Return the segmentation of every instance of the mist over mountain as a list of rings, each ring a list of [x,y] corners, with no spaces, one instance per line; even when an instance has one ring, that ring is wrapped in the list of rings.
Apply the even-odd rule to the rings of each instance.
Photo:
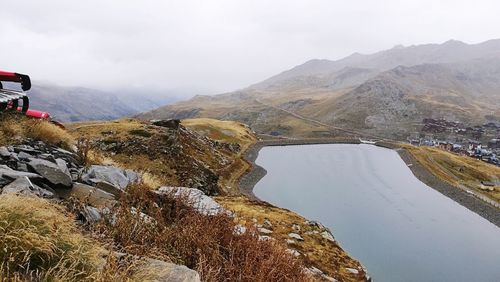
[[[431,63],[435,64],[442,63],[449,63],[463,61],[467,61],[480,58],[500,57],[500,39],[486,41],[482,43],[469,45],[460,41],[450,40],[442,44],[430,44],[411,46],[407,47],[399,46],[372,54],[365,55],[357,53],[342,59],[335,61],[314,59],[270,78],[260,83],[251,86],[251,88],[260,88],[271,87],[278,82],[281,82],[304,76],[325,76],[333,74],[345,68],[361,68],[382,71],[388,70],[398,66],[410,66]]]
[[[30,98],[30,108],[49,112],[56,119],[63,122],[67,122],[93,120],[109,120],[132,115],[140,112],[149,110],[175,101],[175,98],[169,95],[160,95],[156,93],[121,91],[114,93],[88,88],[80,87],[64,87],[45,82],[34,82],[32,88],[28,94]]]
[[[322,60],[312,60],[239,91],[208,97],[201,96],[138,115],[141,118],[168,118],[205,117],[232,119],[248,123],[261,133],[284,135],[308,135],[322,134],[329,129],[317,123],[313,124],[306,119],[313,119],[327,125],[356,130],[385,137],[404,139],[418,127],[424,117],[445,118],[466,123],[478,123],[500,119],[500,40],[496,39],[477,44],[467,44],[453,39],[442,44],[428,44],[404,47],[400,46],[368,55],[355,54],[336,61]]]

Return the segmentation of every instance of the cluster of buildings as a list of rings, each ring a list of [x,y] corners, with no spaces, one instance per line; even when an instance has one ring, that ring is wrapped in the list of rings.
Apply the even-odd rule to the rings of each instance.
[[[449,121],[442,119],[424,119],[422,130],[418,135],[408,139],[411,144],[419,146],[434,146],[442,149],[448,151],[482,160],[486,162],[500,166],[500,123],[489,122],[482,125],[472,126],[466,126],[459,122]]]
[[[425,118],[423,121],[423,126],[421,130],[422,132],[434,134],[454,134],[462,136],[467,136],[477,140],[479,140],[486,136],[498,136],[500,129],[500,123],[492,122],[488,122],[482,125],[467,126],[460,122],[454,121],[449,121],[445,119],[439,119]]]

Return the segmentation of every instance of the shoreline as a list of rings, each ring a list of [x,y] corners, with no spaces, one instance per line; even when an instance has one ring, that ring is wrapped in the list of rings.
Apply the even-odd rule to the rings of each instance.
[[[479,196],[471,194],[464,190],[454,186],[438,178],[419,163],[408,151],[393,143],[382,142],[378,142],[374,145],[396,151],[400,157],[410,169],[416,178],[428,186],[480,216],[500,228],[500,209],[490,204],[479,198]],[[360,144],[359,140],[350,138],[344,139],[287,139],[267,140],[259,141],[249,147],[243,155],[244,157],[253,167],[239,179],[239,189],[241,193],[253,200],[262,201],[253,192],[254,186],[268,173],[265,169],[255,163],[255,162],[262,147],[275,146],[310,145],[319,144]]]

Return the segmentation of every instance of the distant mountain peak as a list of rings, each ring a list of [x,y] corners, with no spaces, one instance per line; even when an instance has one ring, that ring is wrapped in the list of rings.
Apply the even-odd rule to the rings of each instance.
[[[442,44],[444,46],[466,46],[470,44],[468,44],[458,40],[452,39],[451,39],[447,41]]]
[[[394,46],[390,49],[404,49],[405,47],[405,46],[401,44],[398,44]]]

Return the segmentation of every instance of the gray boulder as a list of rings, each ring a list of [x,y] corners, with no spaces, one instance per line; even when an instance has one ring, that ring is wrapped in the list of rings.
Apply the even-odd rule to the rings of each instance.
[[[287,252],[294,256],[294,257],[298,257],[300,256],[300,252],[294,249],[287,249]]]
[[[170,195],[174,197],[184,197],[186,200],[188,205],[192,206],[196,210],[200,213],[206,215],[216,215],[222,213],[230,214],[232,213],[225,209],[223,207],[210,197],[205,195],[201,190],[196,189],[192,188],[180,187],[160,187],[156,192],[157,194],[164,195]]]
[[[335,240],[333,236],[330,232],[326,231],[322,231],[324,232],[321,232],[321,236],[325,239],[332,242],[335,242]]]
[[[139,181],[139,175],[131,170],[123,170],[119,168],[112,166],[92,165],[87,172],[82,175],[82,180],[89,184],[94,185],[101,182],[105,182],[119,189],[123,190],[130,184]]]
[[[84,202],[94,207],[112,207],[116,202],[116,197],[112,194],[104,191],[95,187],[80,183],[74,183],[73,188],[62,196],[66,199],[72,197],[77,199],[82,202]]]
[[[55,162],[60,169],[67,175],[70,177],[71,177],[71,175],[68,167],[66,161],[60,158],[56,158],[58,159],[55,159]]]
[[[14,194],[30,196],[34,196],[46,198],[53,198],[54,194],[51,192],[35,185],[30,181],[28,177],[22,177],[18,178],[11,183],[2,188],[2,194]]]
[[[289,237],[299,241],[304,241],[304,239],[299,234],[295,233],[289,233],[288,235]]]
[[[16,170],[25,172],[29,172],[29,170],[27,165],[28,164],[19,162],[18,161]]]
[[[102,211],[94,207],[90,206],[85,206],[81,212],[81,214],[83,217],[85,221],[95,223],[93,222],[97,222],[101,220],[103,216]]]
[[[259,228],[258,229],[259,233],[266,234],[272,234],[273,232],[273,231],[266,228],[261,227]]]
[[[0,157],[3,158],[9,158],[11,154],[11,152],[6,148],[8,147],[3,146],[1,147],[0,148]]]
[[[24,160],[24,161],[28,160],[33,157],[33,156],[27,153],[21,151],[17,156],[20,160]]]
[[[132,170],[128,169],[127,169],[125,170],[124,171],[125,175],[129,180],[130,182],[135,183],[140,181],[140,177],[139,174]]]
[[[12,169],[4,165],[0,165],[0,178],[4,178],[12,180],[23,177],[27,177],[31,179],[40,179],[41,177],[40,175],[28,172],[18,171]]]
[[[19,162],[20,160],[18,156],[18,154],[17,154],[13,152],[12,152],[10,156],[10,160],[15,162]]]
[[[233,233],[236,235],[241,235],[246,233],[247,229],[246,227],[240,224],[236,225],[234,227]]]
[[[36,157],[42,159],[55,163],[56,161],[53,155],[46,153],[44,153],[39,155]]]
[[[119,198],[124,192],[124,190],[122,190],[119,188],[105,181],[95,180],[97,179],[90,179],[89,183],[90,183],[97,188],[109,193],[113,194],[115,197]]]
[[[196,271],[190,269],[183,265],[179,265],[158,260],[152,259],[146,259],[145,262],[138,266],[136,270],[132,276],[132,280],[140,281],[157,282],[197,282],[201,281],[200,276]]]
[[[179,119],[171,119],[167,120],[152,120],[151,122],[152,124],[157,126],[169,128],[174,129],[179,129],[181,123]]]
[[[38,159],[34,159],[32,158],[28,164],[29,168],[37,173],[47,180],[47,181],[55,186],[55,188],[72,188],[72,181],[71,177],[62,170],[58,165],[46,160]]]
[[[13,147],[13,148],[16,153],[18,153],[22,151],[29,153],[39,153],[39,151],[35,150],[32,146],[28,145],[17,145]]]
[[[352,268],[345,268],[347,271],[351,273],[356,275],[359,274],[359,270]]]

